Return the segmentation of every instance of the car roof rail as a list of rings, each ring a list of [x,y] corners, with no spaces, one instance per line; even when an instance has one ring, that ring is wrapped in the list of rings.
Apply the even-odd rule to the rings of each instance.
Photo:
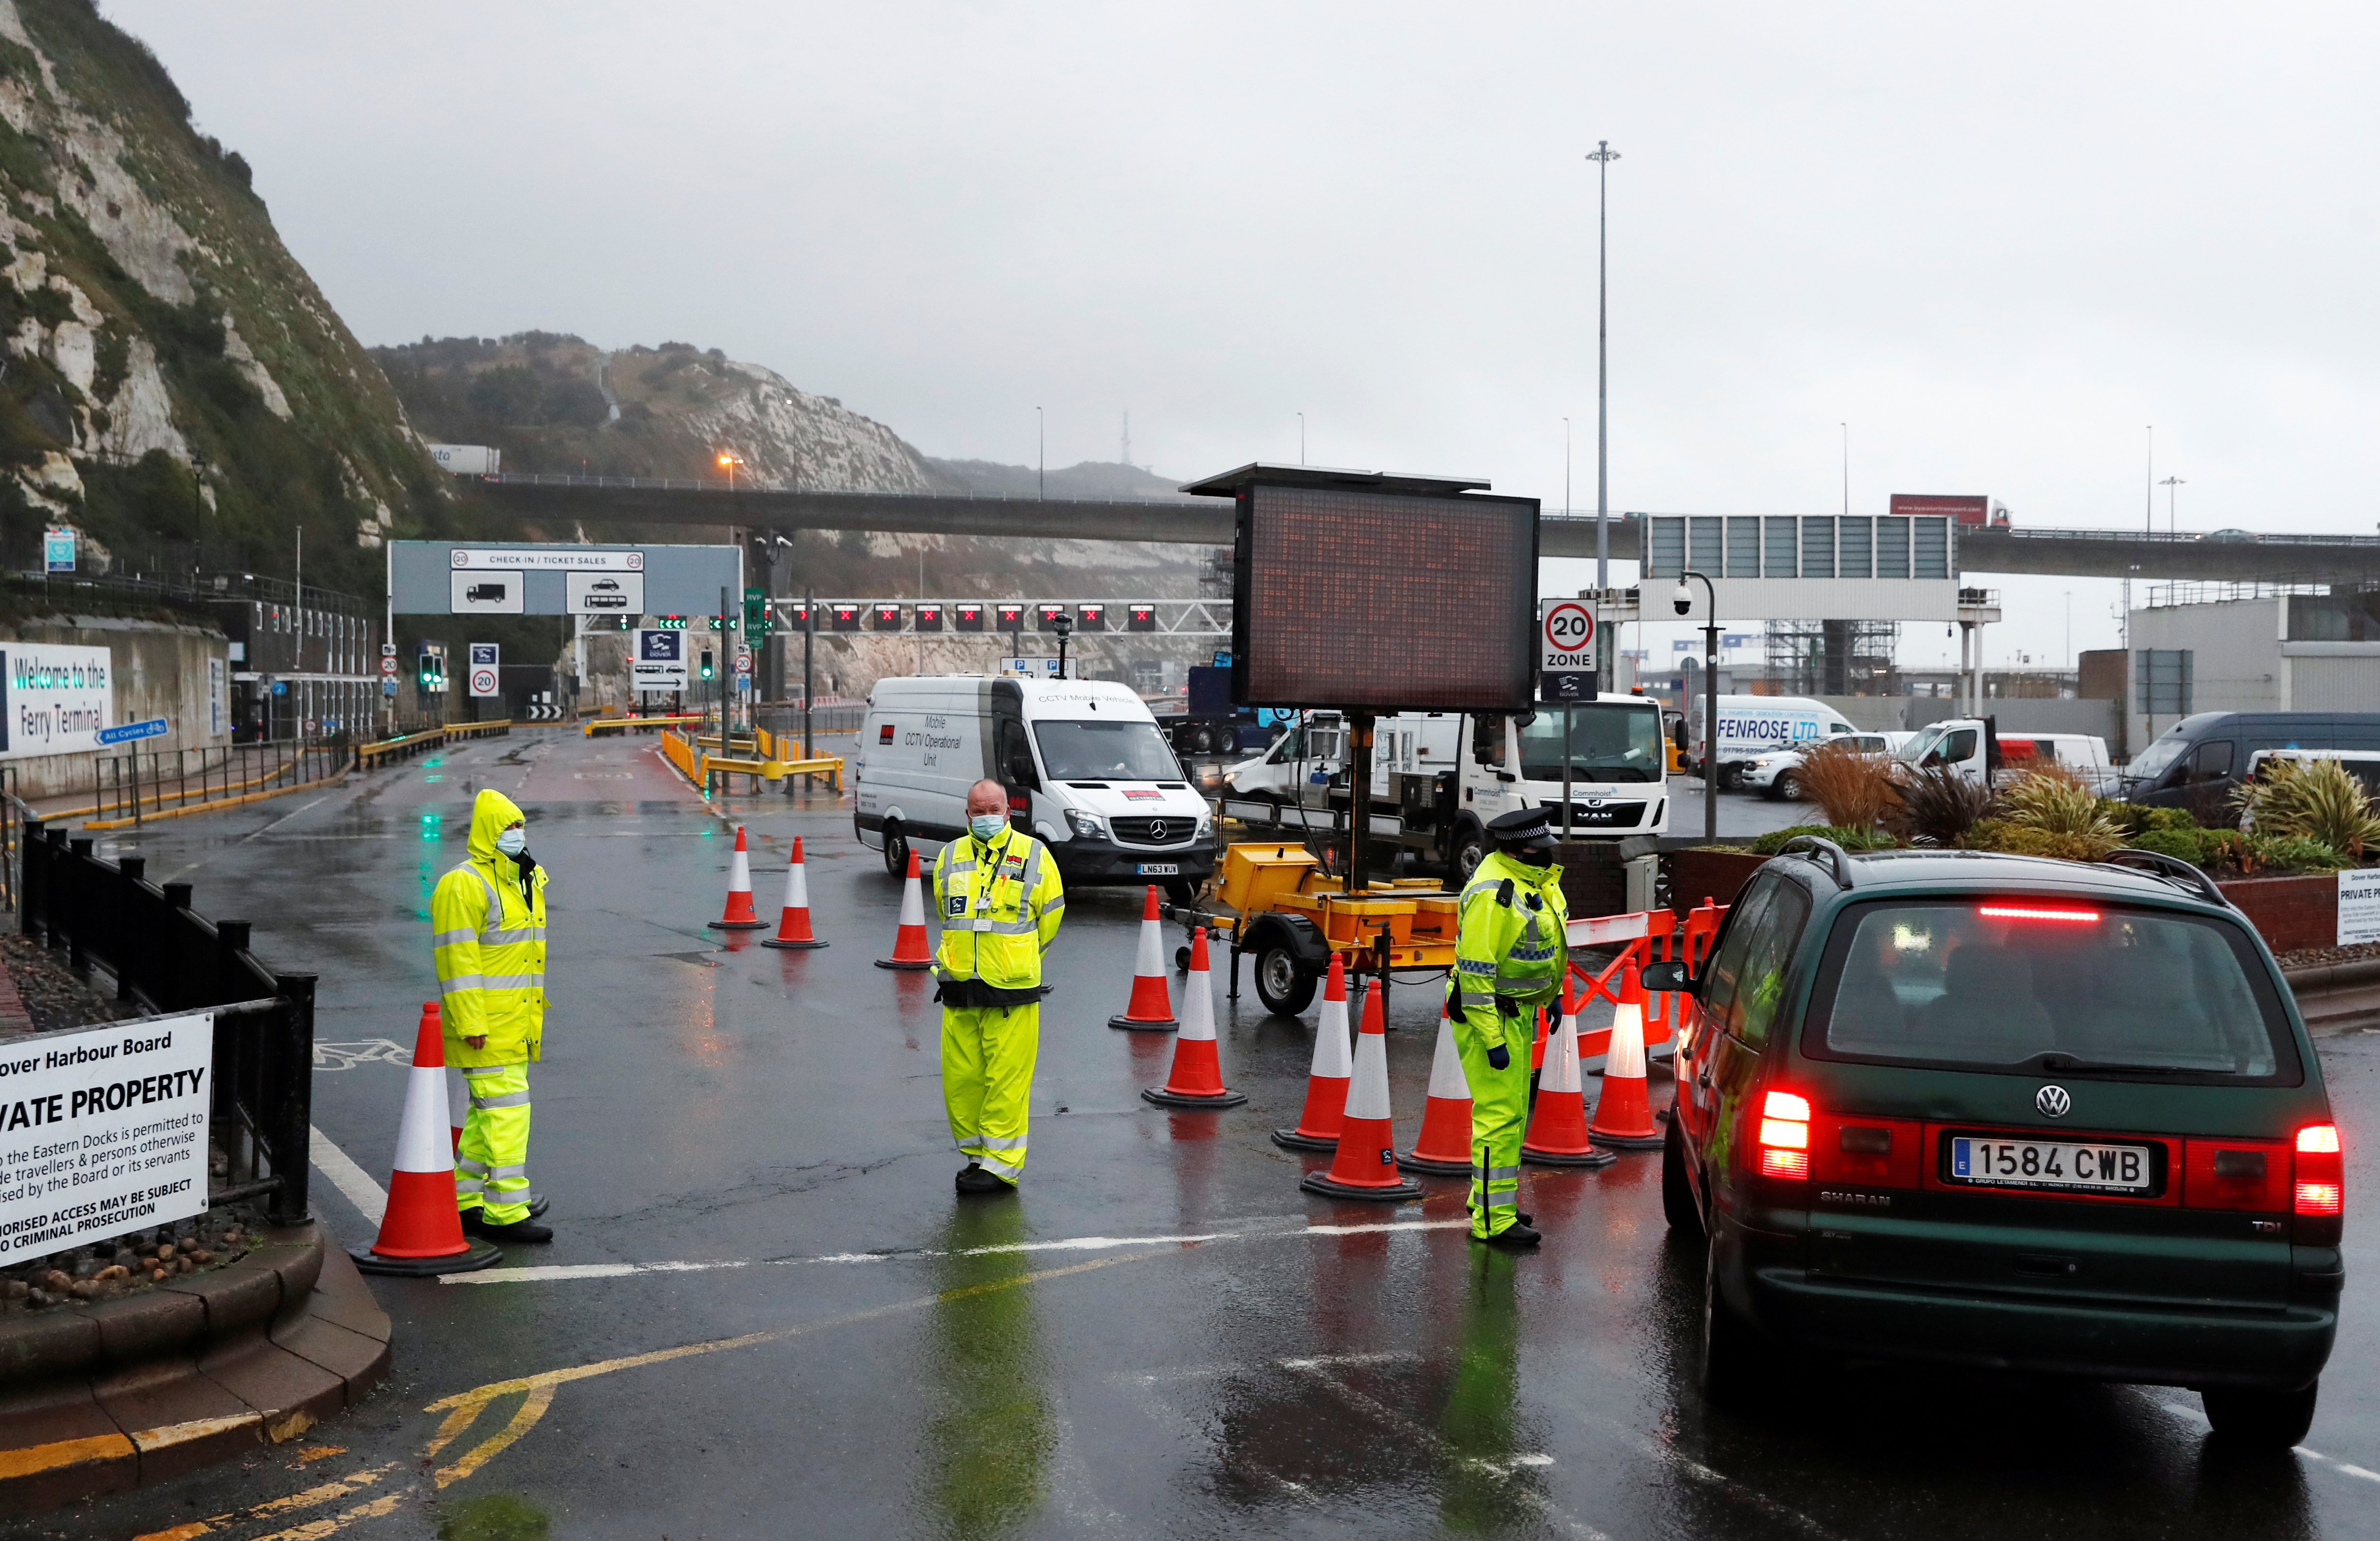
[[[2157,876],[2193,889],[2210,903],[2228,908],[2236,908],[2216,882],[2202,869],[2186,860],[2163,853],[2128,847],[2116,850],[2102,859],[2108,865],[2145,867]]]
[[[1833,877],[1840,889],[1849,890],[1854,886],[1854,880],[1846,851],[1837,843],[1820,836],[1802,835],[1790,840],[1778,852],[1781,855],[1805,852],[1814,861],[1822,855],[1831,864]]]

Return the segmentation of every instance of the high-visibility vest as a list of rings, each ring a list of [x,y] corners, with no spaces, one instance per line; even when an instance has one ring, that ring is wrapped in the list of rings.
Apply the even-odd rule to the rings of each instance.
[[[1041,983],[1041,955],[1057,934],[1065,903],[1056,863],[1040,842],[1008,826],[987,844],[970,835],[943,846],[932,868],[935,908],[942,930],[935,965],[936,977],[945,983],[974,978],[999,989],[1031,989]]]
[[[430,900],[433,951],[442,993],[442,1021],[448,1064],[469,1066],[523,1063],[540,1059],[545,999],[547,870],[537,867],[525,896],[518,864],[493,849],[494,834],[519,811],[499,795],[483,791],[475,815],[470,844],[475,855],[442,876]],[[484,1036],[485,1046],[475,1050],[463,1039]]]
[[[1502,1043],[1504,1016],[1533,1017],[1534,1008],[1557,1001],[1567,968],[1566,906],[1560,889],[1561,868],[1532,868],[1496,852],[1482,861],[1460,897],[1456,954],[1455,1005],[1479,1031],[1483,1041],[1491,1049]],[[1500,998],[1509,1010],[1499,1010]]]

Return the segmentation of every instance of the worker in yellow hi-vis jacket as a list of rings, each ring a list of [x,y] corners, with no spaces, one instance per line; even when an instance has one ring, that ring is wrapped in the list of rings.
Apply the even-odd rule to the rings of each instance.
[[[941,936],[934,965],[943,1013],[941,1060],[946,1109],[953,1137],[969,1163],[954,1179],[960,1194],[1013,1193],[1026,1159],[1029,1092],[1038,1051],[1042,954],[1056,937],[1065,903],[1055,860],[1041,843],[1010,825],[1006,792],[998,781],[975,783],[967,797],[968,834],[945,845],[933,863],[933,891]]]
[[[530,1188],[527,1162],[531,1111],[527,1066],[540,1058],[543,1019],[547,873],[528,852],[523,810],[500,793],[482,789],[476,797],[468,843],[468,859],[441,877],[431,898],[433,949],[441,988],[445,1058],[467,1079],[470,1100],[455,1160],[456,1201],[465,1229],[499,1241],[550,1242],[553,1232],[532,1217],[543,1207]]]
[[[1536,1245],[1542,1238],[1518,1208],[1520,1161],[1529,1099],[1530,1055],[1536,1011],[1547,1004],[1560,1011],[1559,993],[1567,967],[1566,909],[1548,819],[1541,808],[1500,815],[1486,830],[1496,849],[1478,865],[1461,894],[1451,1016],[1453,1036],[1473,1096],[1473,1179],[1469,1197],[1472,1238],[1515,1251]]]

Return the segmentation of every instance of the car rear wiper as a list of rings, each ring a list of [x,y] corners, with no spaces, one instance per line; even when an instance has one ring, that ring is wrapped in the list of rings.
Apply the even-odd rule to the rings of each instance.
[[[2165,1064],[2149,1064],[2085,1061],[2066,1054],[2052,1052],[2036,1057],[2040,1069],[2045,1072],[2108,1072],[2151,1074],[2230,1074],[2219,1068]]]

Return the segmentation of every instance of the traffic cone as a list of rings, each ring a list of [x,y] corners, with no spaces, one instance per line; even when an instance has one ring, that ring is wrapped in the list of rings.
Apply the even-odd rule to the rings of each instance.
[[[437,1005],[426,1002],[418,1026],[417,1044],[401,1119],[397,1150],[381,1229],[371,1247],[352,1253],[358,1268],[371,1273],[419,1276],[474,1270],[491,1266],[503,1256],[496,1245],[466,1238],[455,1202],[454,1151],[438,1144],[446,1098],[442,1025]]]
[[[1645,998],[1635,961],[1632,958],[1624,966],[1619,1004],[1615,1008],[1600,1096],[1588,1135],[1594,1145],[1614,1150],[1648,1150],[1660,1148],[1665,1140],[1651,1119],[1645,1074],[1642,1003]]]
[[[1175,1046],[1171,1074],[1163,1087],[1141,1091],[1144,1099],[1155,1105],[1175,1108],[1218,1109],[1239,1105],[1247,1099],[1245,1094],[1224,1088],[1220,1074],[1206,928],[1194,930],[1185,989],[1184,1014]]]
[[[738,825],[730,870],[729,889],[722,918],[709,924],[710,928],[728,930],[746,930],[764,928],[765,923],[759,919],[754,909],[745,827]]]
[[[1301,1182],[1302,1190],[1330,1198],[1399,1202],[1423,1197],[1422,1188],[1399,1171],[1395,1154],[1381,1006],[1382,991],[1376,986],[1366,991],[1362,1025],[1355,1041],[1354,1062],[1334,1159],[1328,1172],[1308,1172]]]
[[[1179,1025],[1172,1013],[1168,993],[1158,889],[1152,884],[1147,890],[1144,916],[1139,934],[1135,975],[1127,1013],[1109,1018],[1110,1027],[1146,1031],[1171,1031]]]
[[[785,892],[777,936],[762,940],[765,947],[783,949],[816,949],[830,945],[813,936],[808,908],[802,837],[796,836],[794,841],[788,868]]]
[[[1602,1167],[1616,1162],[1616,1155],[1595,1148],[1590,1143],[1584,1101],[1577,1032],[1577,1001],[1574,994],[1564,1001],[1560,1027],[1551,1036],[1521,1157],[1524,1162],[1555,1166]]]
[[[1337,1149],[1352,1072],[1352,1063],[1343,956],[1334,952],[1330,960],[1312,1057],[1307,1091],[1300,1121],[1293,1129],[1275,1129],[1269,1138],[1282,1148],[1326,1151]]]
[[[932,967],[932,956],[926,929],[918,855],[911,849],[893,954],[890,959],[875,960],[876,967],[903,971],[922,971]]]
[[[1421,1131],[1413,1149],[1399,1159],[1401,1168],[1429,1173],[1469,1176],[1473,1168],[1470,1143],[1473,1098],[1447,1013],[1442,1010]]]

